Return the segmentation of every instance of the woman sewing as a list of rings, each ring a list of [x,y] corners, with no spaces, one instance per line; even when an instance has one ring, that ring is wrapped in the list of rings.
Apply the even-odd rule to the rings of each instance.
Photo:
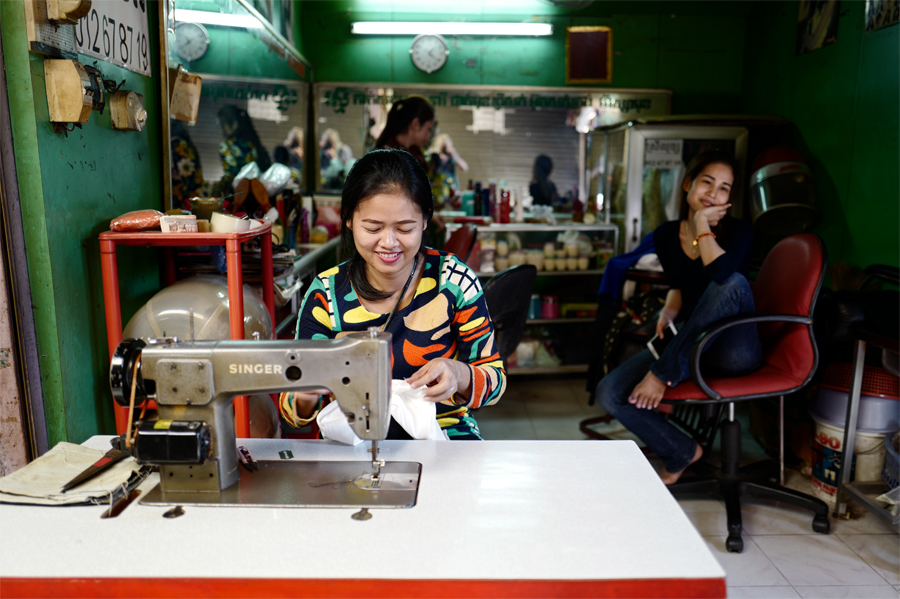
[[[298,339],[333,339],[374,327],[393,334],[393,379],[405,379],[413,388],[423,388],[424,399],[436,403],[437,421],[450,440],[482,438],[470,410],[498,402],[506,387],[506,374],[496,346],[494,332],[479,281],[474,273],[454,255],[424,247],[425,232],[434,207],[428,175],[414,157],[404,150],[375,150],[358,159],[343,186],[341,207],[342,239],[351,259],[318,275],[308,290],[300,310],[296,335]],[[296,428],[309,424],[326,401],[321,395],[310,393],[283,394],[279,408],[286,422]],[[410,439],[409,435],[393,420],[387,438]]]
[[[670,286],[665,303],[656,323],[656,333],[662,338],[672,335],[669,325],[674,323],[677,333],[656,361],[648,349],[632,357],[599,382],[596,397],[601,406],[635,434],[662,459],[664,468],[659,474],[666,485],[676,482],[686,468],[702,457],[702,449],[698,443],[671,424],[656,409],[668,387],[673,387],[690,377],[688,361],[692,343],[700,332],[713,322],[727,317],[754,312],[753,298],[747,278],[753,230],[749,223],[727,216],[730,194],[737,178],[738,166],[732,156],[719,150],[701,153],[688,165],[682,184],[682,199],[679,220],[663,223],[653,233],[653,242]],[[732,327],[718,336],[703,355],[703,367],[727,376],[751,372],[760,366],[762,354],[755,324]]]

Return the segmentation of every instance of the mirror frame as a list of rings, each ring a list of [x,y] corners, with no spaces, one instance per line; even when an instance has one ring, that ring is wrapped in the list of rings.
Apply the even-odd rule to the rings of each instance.
[[[169,33],[174,34],[174,30],[169,28],[169,14],[174,12],[176,0],[163,0],[157,3],[159,7],[160,66],[159,70],[162,120],[166,125],[162,127],[163,157],[164,170],[163,175],[164,201],[164,210],[173,209],[172,184],[172,166],[170,121],[171,117],[169,87]],[[312,64],[246,0],[234,0],[250,15],[257,19],[266,31],[281,47],[289,57],[301,63],[308,74],[304,80],[308,85],[308,107],[306,121],[310,120],[312,96],[314,83]]]

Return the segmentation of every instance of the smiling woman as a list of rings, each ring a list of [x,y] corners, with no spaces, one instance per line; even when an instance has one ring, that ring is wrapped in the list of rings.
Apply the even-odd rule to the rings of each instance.
[[[653,244],[670,286],[665,305],[658,316],[656,332],[660,339],[675,334],[670,327],[674,322],[678,332],[657,359],[648,348],[632,357],[600,381],[595,392],[600,405],[640,438],[663,460],[664,468],[660,475],[666,485],[676,482],[685,468],[702,457],[702,448],[693,439],[680,431],[655,409],[662,399],[667,387],[674,387],[689,378],[688,360],[693,342],[706,327],[722,318],[755,312],[753,298],[747,278],[753,229],[749,223],[728,216],[730,193],[739,171],[736,159],[726,152],[714,150],[701,153],[688,166],[682,182],[682,201],[679,220],[663,223],[652,232]],[[704,370],[709,367],[728,377],[754,371],[761,364],[762,352],[754,323],[730,328],[708,345],[713,350],[703,353]]]
[[[417,160],[405,150],[373,150],[354,164],[341,194],[342,239],[351,259],[319,275],[310,286],[301,308],[297,328],[297,339],[334,339],[375,327],[392,334],[394,379],[404,379],[415,388],[422,388],[425,399],[435,403],[437,421],[449,439],[482,439],[469,410],[496,403],[506,388],[506,374],[496,346],[494,331],[477,275],[454,255],[425,247],[425,231],[434,209],[429,179]],[[294,429],[308,425],[327,401],[318,393],[283,394],[280,403],[282,417]],[[393,419],[387,438],[408,439],[412,437]]]

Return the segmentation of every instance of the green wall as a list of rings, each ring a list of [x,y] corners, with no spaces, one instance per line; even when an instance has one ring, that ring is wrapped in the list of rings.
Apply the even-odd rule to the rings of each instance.
[[[302,76],[293,70],[286,61],[260,39],[260,34],[246,29],[209,25],[205,25],[210,41],[207,52],[198,60],[184,64],[190,72],[236,77],[261,78],[291,80],[310,80],[310,70],[306,67]],[[220,12],[220,3],[210,0],[179,0],[176,4],[177,9],[183,9],[214,12]],[[276,0],[273,6],[274,15],[279,23],[275,24],[276,29],[280,31],[281,11],[280,6],[289,0]],[[183,61],[170,47],[170,58],[176,64]],[[299,26],[295,20],[293,32],[296,41],[299,32]]]
[[[316,69],[316,81],[335,81],[496,85],[565,86],[565,31],[568,26],[599,25],[613,28],[613,80],[607,87],[673,89],[673,111],[677,113],[731,113],[740,110],[744,53],[744,16],[749,7],[741,3],[647,2],[596,2],[581,10],[564,9],[545,1],[459,0],[452,3],[361,0],[301,1],[301,22],[304,53]],[[532,38],[449,36],[450,52],[448,64],[430,76],[413,68],[408,52],[412,36],[350,36],[350,22],[360,20],[437,20],[441,19],[475,21],[540,21],[554,24],[553,36]],[[474,68],[465,64],[474,59]]]
[[[98,234],[108,229],[110,219],[134,209],[162,208],[159,87],[157,81],[97,60],[97,65],[107,78],[125,82],[123,88],[142,94],[149,118],[144,132],[120,132],[111,129],[109,111],[91,113],[89,122],[65,135],[55,133],[48,117],[42,56],[28,52],[22,1],[2,1],[0,7],[5,64],[9,90],[20,199],[24,223],[28,259],[50,446],[65,440],[78,443],[95,434],[115,432],[107,370],[109,365],[100,264]],[[131,314],[160,287],[156,256],[150,249],[126,248],[119,252],[120,284],[123,297],[123,314]],[[151,34],[152,69],[157,72],[158,38]],[[158,23],[156,12],[150,11],[150,30],[156,31]]]
[[[900,25],[866,34],[864,24],[864,2],[843,2],[836,43],[798,57],[795,53],[798,5],[794,3],[759,2],[748,15],[747,30],[755,33],[748,39],[744,72],[745,99],[743,109],[747,113],[774,114],[787,118],[795,125],[794,142],[810,164],[817,182],[822,220],[817,229],[826,241],[830,262],[845,261],[861,267],[876,263],[897,265],[900,254],[900,182],[898,176],[900,157]]]

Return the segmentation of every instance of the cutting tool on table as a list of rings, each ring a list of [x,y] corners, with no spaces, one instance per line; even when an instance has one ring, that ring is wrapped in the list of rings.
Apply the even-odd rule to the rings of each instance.
[[[94,477],[108,469],[115,464],[125,458],[130,456],[131,452],[126,452],[113,448],[106,452],[106,454],[62,487],[62,492],[64,493]]]

